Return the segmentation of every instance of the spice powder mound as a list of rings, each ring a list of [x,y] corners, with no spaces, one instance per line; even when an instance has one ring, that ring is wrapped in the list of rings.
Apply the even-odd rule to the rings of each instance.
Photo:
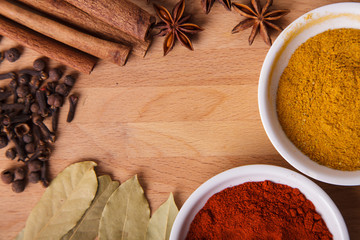
[[[322,239],[324,240],[333,238],[321,216],[316,211],[312,202],[308,200],[298,189],[264,180],[263,182],[249,182],[226,189],[212,196],[201,210],[197,214],[191,224],[186,240],[219,240],[225,239],[229,240],[236,239],[267,239],[276,240],[291,239],[295,240],[316,239]]]
[[[292,56],[280,79],[277,95],[277,108],[278,118],[285,133],[295,146],[311,159],[323,165],[340,170],[360,170],[360,29],[337,29],[324,32],[308,40],[297,49]]]

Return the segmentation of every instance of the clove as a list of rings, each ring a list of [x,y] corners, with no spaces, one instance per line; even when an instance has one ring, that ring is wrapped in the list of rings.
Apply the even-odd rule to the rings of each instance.
[[[48,79],[48,74],[44,71],[39,71],[28,69],[24,69],[19,71],[19,74],[27,74],[32,76],[36,76],[40,78],[41,80],[45,80]]]
[[[40,145],[40,144],[42,141],[41,135],[41,131],[39,127],[34,123],[32,123],[32,131],[34,139],[34,141],[36,145]]]
[[[4,92],[0,92],[0,101],[6,100],[8,98],[13,94],[11,91],[2,91]]]
[[[1,179],[5,184],[9,184],[13,182],[14,178],[14,174],[12,170],[5,170],[1,172]]]
[[[14,137],[11,138],[11,139],[15,146],[16,150],[17,153],[19,158],[18,157],[18,161],[23,161],[24,163],[27,159],[28,158],[24,148],[22,140],[21,140],[14,136]]]
[[[15,133],[19,138],[23,139],[23,136],[29,133],[30,131],[30,126],[29,128],[28,124],[24,123],[21,123],[17,125],[14,128]]]
[[[55,108],[51,108],[53,109],[52,118],[52,128],[53,132],[56,132],[57,130],[59,115],[59,107],[53,107]]]
[[[23,114],[19,115],[10,115],[12,116],[5,115],[2,121],[2,125],[7,126],[13,125],[15,124],[24,123],[30,120],[31,119],[31,115]]]
[[[36,89],[37,91],[40,87],[42,83],[42,82],[38,76],[32,76],[30,81],[29,84],[29,85],[31,89],[31,92],[34,96],[36,93]]]
[[[43,161],[42,166],[40,172],[40,179],[44,187],[48,187],[49,183],[48,179],[47,178],[47,168],[46,164],[48,163],[44,162]]]
[[[18,97],[16,93],[16,89],[18,85],[18,82],[14,79],[10,81],[9,86],[14,96],[14,97],[13,101],[16,102],[17,102],[17,99]]]
[[[36,99],[39,106],[40,113],[43,117],[47,116],[48,113],[46,103],[46,95],[44,90],[37,90],[36,93]]]
[[[8,79],[15,80],[17,77],[16,73],[12,72],[11,72],[4,74],[0,74],[0,80],[4,80]]]
[[[24,107],[23,112],[25,114],[29,114],[31,105],[32,103],[33,98],[31,94],[30,94],[26,96],[25,99]]]
[[[31,69],[24,69],[17,72],[12,72],[4,74],[0,74],[0,80],[9,79],[8,90],[5,88],[0,88],[0,147],[6,147],[9,141],[13,142],[14,146],[6,151],[5,155],[9,159],[18,159],[18,161],[22,161],[27,165],[28,175],[25,177],[23,169],[16,169],[16,179],[11,179],[12,187],[14,192],[23,192],[27,182],[35,183],[39,181],[46,187],[50,184],[47,178],[47,163],[51,155],[51,151],[49,143],[55,142],[55,133],[58,128],[60,109],[65,99],[68,95],[75,82],[75,78],[70,75],[65,76],[63,82],[60,82],[62,73],[59,69],[53,69],[49,73],[45,72],[46,64],[42,59],[37,59],[33,64],[35,70]],[[69,123],[74,117],[76,105],[78,101],[78,97],[73,95],[69,97],[70,107],[67,120]],[[47,117],[51,117],[52,132],[45,124],[43,119]],[[49,78],[54,81],[52,81],[43,86],[44,81]],[[12,175],[8,175],[14,177],[14,170],[10,170]]]
[[[39,126],[41,130],[42,130],[45,137],[45,140],[49,142],[54,143],[55,141],[55,134],[49,130],[47,126],[39,119],[34,122],[37,126]]]
[[[78,96],[72,95],[70,96],[69,97],[69,110],[67,118],[67,122],[69,122],[69,123],[73,120],[75,113],[76,108],[78,101]]]
[[[59,83],[54,81],[52,82],[48,82],[46,86],[46,88],[50,93],[54,93],[56,88],[58,84]]]
[[[17,103],[9,104],[3,103],[1,104],[0,105],[0,111],[7,111],[14,112],[23,111],[23,110],[25,106],[23,104]]]
[[[8,136],[7,138],[6,134],[1,133],[0,136],[0,149],[6,147],[8,144]]]

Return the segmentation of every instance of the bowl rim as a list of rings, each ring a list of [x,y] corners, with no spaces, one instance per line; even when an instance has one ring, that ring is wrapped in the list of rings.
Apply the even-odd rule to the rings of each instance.
[[[304,19],[305,19],[312,14],[321,13],[326,13],[330,14],[334,12],[334,9],[360,9],[360,3],[356,2],[345,2],[343,3],[336,3],[323,6],[315,9],[304,14],[295,20],[284,29],[277,38],[268,52],[264,61],[262,67],[259,79],[258,94],[258,105],[262,124],[268,137],[275,148],[282,157],[291,165],[304,174],[320,181],[336,185],[351,186],[355,186],[360,185],[360,170],[352,171],[346,171],[334,169],[316,163],[301,152],[301,154],[311,161],[312,161],[319,166],[316,167],[324,170],[324,172],[316,171],[307,167],[303,162],[298,160],[291,151],[287,150],[280,142],[280,137],[277,132],[273,129],[269,119],[269,112],[272,112],[267,108],[267,103],[269,87],[269,76],[272,69],[272,65],[282,47],[282,42],[289,39],[289,35],[298,34],[294,30],[297,26],[304,25]],[[298,149],[288,138],[287,141],[297,149]]]
[[[170,236],[170,240],[183,240],[178,237],[185,231],[183,225],[188,225],[186,232],[188,228],[193,220],[192,218],[189,225],[186,222],[187,218],[194,213],[194,207],[198,206],[194,217],[203,206],[204,205],[199,206],[199,201],[205,202],[216,193],[233,186],[239,185],[246,182],[255,182],[267,180],[282,184],[287,185],[293,188],[298,188],[309,200],[309,196],[313,198],[312,202],[316,208],[317,212],[319,212],[317,207],[320,203],[315,204],[313,200],[315,199],[326,205],[327,211],[320,213],[323,215],[327,214],[330,218],[335,220],[342,240],[346,240],[350,239],[346,225],[342,215],[336,205],[323,189],[321,188],[315,183],[303,175],[301,174],[286,168],[272,165],[262,164],[251,164],[230,169],[216,175],[205,182],[196,189],[185,202],[178,214],[173,225]],[[260,180],[244,180],[244,178],[248,175]],[[238,183],[233,185],[226,182],[238,180]],[[327,222],[326,223],[330,231],[335,229],[330,229]],[[221,190],[217,191],[213,188],[218,188]],[[211,193],[209,197],[205,196]]]

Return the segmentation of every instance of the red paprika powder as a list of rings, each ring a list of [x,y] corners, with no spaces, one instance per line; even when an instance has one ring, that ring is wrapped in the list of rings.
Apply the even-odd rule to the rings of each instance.
[[[226,189],[212,196],[201,210],[196,215],[190,227],[186,240],[208,240],[255,239],[267,239],[271,240],[296,239],[302,240],[313,239],[332,239],[332,236],[321,216],[317,213],[312,202],[306,199],[304,195],[297,189],[286,185],[278,184],[268,181],[261,182],[249,182]]]

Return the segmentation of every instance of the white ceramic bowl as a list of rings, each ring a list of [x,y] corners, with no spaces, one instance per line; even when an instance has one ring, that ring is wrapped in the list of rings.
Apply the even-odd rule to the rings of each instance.
[[[191,223],[198,212],[205,204],[210,197],[226,188],[234,186],[251,181],[260,181],[269,180],[273,182],[287,185],[294,188],[298,188],[314,205],[317,211],[322,217],[327,225],[328,228],[333,235],[335,240],[348,240],[349,238],[348,232],[342,216],[335,204],[325,192],[318,186],[310,180],[302,175],[293,171],[280,167],[268,165],[247,165],[229,170],[215,176],[200,186],[188,199],[182,207],[174,223],[169,240],[183,240],[185,239]]]
[[[278,37],[269,51],[264,62],[261,73],[259,82],[258,95],[259,108],[262,122],[269,139],[277,150],[290,164],[303,173],[311,177],[324,182],[340,185],[360,185],[360,171],[344,171],[332,169],[318,164],[310,159],[299,150],[286,136],[278,120],[276,109],[276,97],[279,80],[291,56],[300,45],[310,38],[329,29],[346,28],[355,28],[360,29],[360,3],[339,3],[325,6],[314,10],[306,14],[299,18],[287,27]]]

